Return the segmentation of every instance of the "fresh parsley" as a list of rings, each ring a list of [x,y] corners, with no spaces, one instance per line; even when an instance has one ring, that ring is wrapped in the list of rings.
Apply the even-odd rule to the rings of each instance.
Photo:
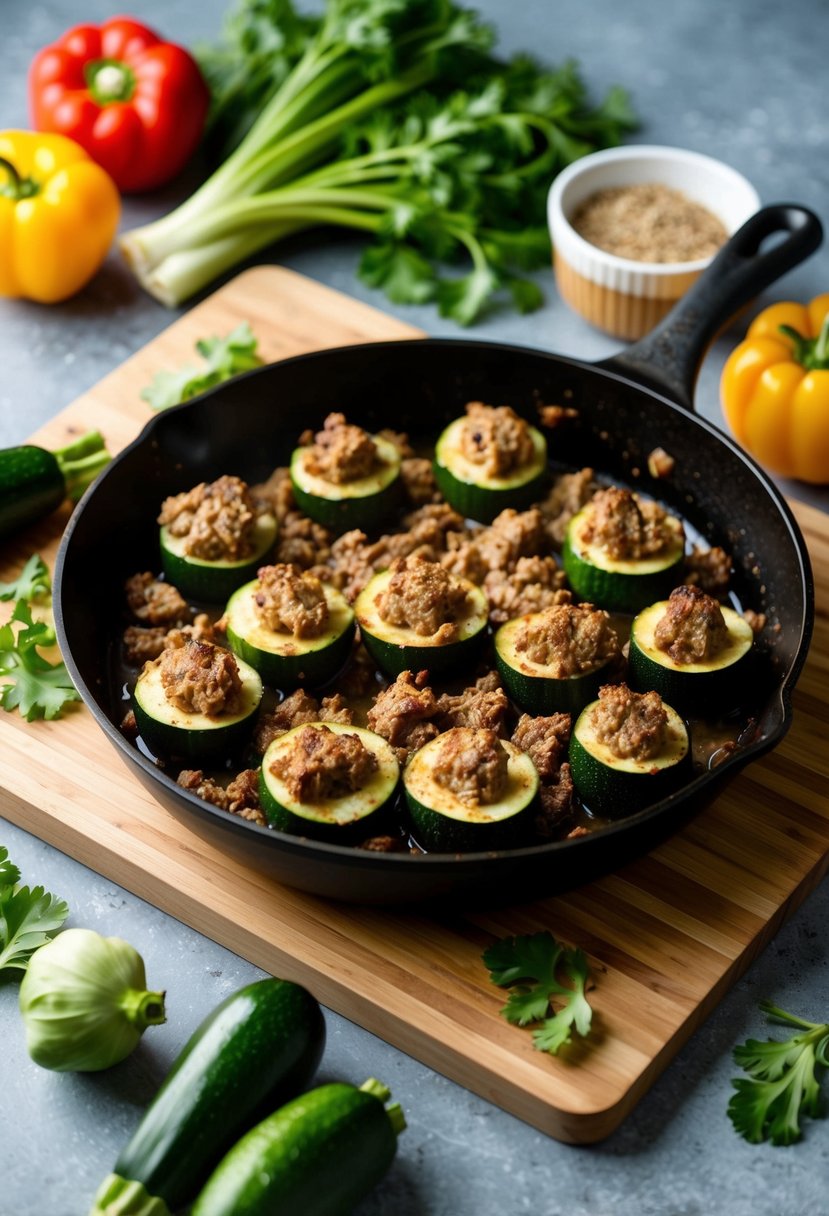
[[[0,627],[0,678],[6,677],[0,685],[0,706],[7,711],[17,709],[28,722],[42,718],[53,719],[59,716],[65,704],[80,699],[62,660],[52,663],[42,656],[41,650],[54,647],[57,641],[52,624],[32,618],[32,604],[48,604],[51,598],[51,580],[47,566],[41,557],[35,554],[28,561],[16,581],[0,585],[0,600],[16,599],[11,619]]]
[[[68,905],[62,900],[47,892],[40,886],[31,888],[19,885],[20,871],[10,860],[6,848],[0,845],[0,971],[10,968],[24,970],[33,952],[53,937],[62,926],[69,913]]]
[[[46,600],[51,596],[51,577],[47,566],[40,554],[33,554],[26,563],[17,579],[10,582],[0,582],[0,601],[18,600],[22,599],[30,602]]]
[[[819,1117],[825,1113],[820,1090],[821,1075],[829,1065],[829,1023],[821,1024],[805,1020],[784,1011],[765,999],[759,1006],[775,1023],[798,1028],[798,1033],[785,1040],[748,1040],[734,1049],[734,1060],[749,1076],[733,1080],[734,1092],[728,1106],[728,1114],[737,1132],[752,1144],[768,1140],[775,1145],[790,1145],[801,1138],[800,1116]]]
[[[548,930],[534,934],[505,938],[493,944],[484,952],[483,959],[493,983],[502,987],[513,987],[501,1012],[506,1020],[520,1026],[540,1022],[532,1037],[536,1049],[555,1054],[571,1040],[573,1031],[583,1037],[590,1032],[593,1012],[585,994],[591,971],[582,949],[564,947]]]
[[[204,361],[201,366],[187,365],[175,371],[158,371],[150,385],[139,394],[154,410],[159,411],[187,401],[211,388],[244,372],[262,365],[263,360],[257,352],[258,342],[246,320],[224,338],[215,336],[199,340],[195,348]]]

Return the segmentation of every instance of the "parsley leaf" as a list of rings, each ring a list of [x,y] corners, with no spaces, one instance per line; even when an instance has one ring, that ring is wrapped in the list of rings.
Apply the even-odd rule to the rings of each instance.
[[[583,1037],[590,1032],[593,1012],[585,994],[590,975],[588,962],[583,950],[567,948],[546,931],[535,934],[505,938],[493,944],[484,952],[483,960],[489,971],[491,981],[498,986],[514,988],[501,1012],[508,1022],[522,1026],[537,1022],[542,1024],[534,1031],[533,1040],[536,1049],[555,1054],[571,1040],[573,1031]],[[554,1000],[563,1002],[557,1011],[551,1011]]]
[[[25,969],[32,954],[61,928],[69,912],[68,905],[39,886],[32,888],[17,885],[20,871],[9,861],[7,848],[0,846],[0,971],[6,968]]]
[[[46,623],[33,620],[30,607],[24,599],[17,599],[11,620],[0,628],[0,676],[7,676],[9,681],[0,685],[0,706],[8,711],[18,708],[21,715],[29,722],[40,718],[53,719],[57,717],[66,703],[80,699],[63,662],[50,663],[39,652],[38,648],[49,648],[55,644],[55,631]],[[23,627],[15,631],[14,624],[19,624]]]
[[[783,1041],[769,1039],[764,1041],[750,1039],[734,1049],[734,1060],[750,1076],[733,1080],[735,1092],[730,1099],[727,1112],[737,1132],[752,1144],[768,1140],[775,1145],[790,1145],[801,1138],[800,1116],[820,1117],[824,1112],[820,1089],[822,1072],[829,1066],[829,1024],[814,1023],[787,1013],[766,1000],[759,1005],[774,1022],[799,1028],[801,1032]]]
[[[7,583],[0,582],[0,601],[17,600],[21,599],[29,601],[44,599],[51,595],[51,578],[47,565],[39,554],[33,554],[26,563],[17,579]]]
[[[261,366],[263,361],[257,350],[257,341],[248,322],[244,321],[224,338],[215,336],[199,340],[196,344],[196,351],[205,360],[201,366],[187,365],[175,371],[158,371],[150,385],[143,389],[140,395],[154,409],[159,411],[189,400],[211,388],[243,372]]]

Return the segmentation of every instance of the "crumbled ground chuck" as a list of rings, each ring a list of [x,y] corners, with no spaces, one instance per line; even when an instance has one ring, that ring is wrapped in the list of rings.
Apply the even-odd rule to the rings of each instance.
[[[572,593],[565,588],[566,576],[559,568],[554,558],[549,556],[520,557],[511,571],[492,570],[487,573],[483,585],[488,600],[490,620],[496,625],[526,614],[538,612],[557,604],[569,603],[572,599]]]
[[[428,671],[420,671],[415,675],[410,671],[402,671],[392,684],[377,696],[367,715],[367,726],[386,739],[396,751],[399,762],[404,763],[410,754],[417,750],[439,734],[439,729],[434,720],[438,712],[437,700],[428,684]]]
[[[341,589],[349,600],[353,600],[365,586],[374,573],[389,567],[395,558],[405,557],[418,553],[431,560],[435,560],[445,551],[448,536],[455,532],[462,532],[465,526],[463,518],[444,502],[425,505],[407,514],[402,520],[403,530],[381,536],[370,543],[365,533],[359,530],[347,531],[332,544],[330,556],[333,583]]]
[[[363,787],[380,766],[375,754],[364,745],[358,735],[336,733],[324,726],[307,726],[301,727],[293,738],[291,746],[270,765],[270,771],[285,784],[292,798],[302,803],[342,797]]]
[[[253,531],[258,511],[257,505],[246,483],[236,476],[223,476],[211,483],[201,483],[189,491],[167,498],[162,505],[157,523],[167,526],[172,536],[184,539],[183,549],[186,555],[207,560],[240,560],[249,555],[253,547]]]
[[[163,626],[144,627],[138,626],[128,626],[123,633],[124,656],[127,663],[137,665],[157,658],[165,649],[183,646],[188,638],[213,642],[215,638],[214,626],[207,614],[201,613],[196,616],[191,624],[167,628]]]
[[[484,728],[457,727],[443,734],[432,768],[432,775],[437,784],[453,792],[459,800],[470,806],[484,806],[493,804],[503,796],[508,784],[508,754],[495,731]]]
[[[128,607],[133,616],[148,626],[169,626],[184,623],[190,620],[191,613],[188,605],[176,587],[169,583],[158,579],[151,572],[135,573],[128,579],[125,586]]]
[[[481,584],[489,571],[511,571],[521,557],[530,557],[548,553],[550,546],[540,509],[533,507],[521,513],[509,507],[501,512],[489,527],[464,533],[450,534],[447,538],[447,552],[442,559],[443,564],[454,573]]]
[[[532,459],[534,452],[533,444],[527,423],[510,406],[492,407],[479,402],[471,402],[466,407],[466,417],[461,433],[461,449],[467,460],[480,466],[487,477],[502,477],[528,464]]]
[[[665,612],[656,625],[654,632],[654,640],[657,647],[668,654],[678,664],[704,663],[713,658],[729,643],[729,633],[719,602],[696,586],[683,585],[674,589],[670,594]]]
[[[552,782],[556,779],[566,755],[571,729],[571,719],[568,713],[556,713],[549,716],[534,717],[527,714],[522,714],[512,735],[511,740],[517,747],[528,754],[533,761],[542,782]]]
[[[255,499],[265,501],[276,518],[280,522],[296,507],[293,491],[289,466],[281,466],[274,469],[266,481],[255,485],[251,487],[251,492]]]
[[[463,612],[467,602],[468,589],[439,564],[416,553],[404,558],[396,558],[391,565],[391,576],[386,589],[377,598],[377,609],[382,620],[392,625],[411,629],[420,636],[436,637],[438,644],[443,644],[455,638],[458,632],[457,619]]]
[[[370,475],[377,459],[377,447],[373,439],[363,428],[347,423],[342,413],[332,413],[327,416],[321,431],[317,432],[305,458],[305,467],[309,473],[336,484],[348,483]]]
[[[485,728],[492,730],[502,738],[507,735],[506,722],[510,709],[510,703],[502,687],[497,672],[493,671],[479,678],[475,683],[456,695],[444,693],[437,698],[438,724],[442,731],[455,727]]]
[[[583,539],[604,549],[613,560],[638,560],[657,555],[664,550],[673,538],[666,511],[657,502],[642,499],[626,488],[610,486],[596,492],[591,501],[582,535]]]
[[[258,769],[246,769],[240,773],[224,788],[212,778],[205,777],[202,770],[183,770],[178,774],[177,783],[181,787],[194,793],[199,797],[223,809],[262,826],[267,826],[267,819],[260,807],[259,796]]]
[[[367,851],[389,853],[408,852],[408,845],[402,836],[383,835],[371,837],[359,843],[356,847]]]
[[[298,639],[319,637],[328,627],[330,613],[322,584],[318,578],[294,565],[281,563],[262,567],[258,571],[258,585],[253,596],[256,616],[265,628],[274,632],[288,632]]]
[[[758,613],[751,609],[745,609],[742,614],[743,617],[749,625],[755,635],[759,635],[765,628],[767,623],[767,616],[763,613]]]
[[[435,480],[431,459],[416,457],[409,457],[403,459],[401,463],[401,477],[405,493],[408,500],[414,506],[438,502],[441,497]]]
[[[202,713],[212,717],[238,712],[241,702],[242,684],[235,656],[229,651],[212,643],[188,638],[182,646],[165,649],[157,660],[161,674],[161,682],[168,701],[177,708],[185,712]]]
[[[361,643],[353,651],[347,667],[338,679],[338,686],[346,697],[361,698],[376,694],[379,686],[385,684],[385,679],[376,667],[373,660]]]
[[[591,671],[619,653],[618,637],[611,626],[608,613],[588,603],[566,603],[551,607],[528,618],[516,632],[515,649],[530,661],[548,668],[553,678],[564,679]]]
[[[547,533],[554,544],[560,545],[564,539],[567,526],[571,518],[586,505],[598,488],[593,469],[586,467],[577,472],[560,475],[554,482],[547,496],[539,505],[544,520]]]
[[[253,746],[262,755],[273,740],[299,725],[322,721],[329,721],[351,726],[354,721],[354,712],[345,702],[340,692],[324,698],[321,702],[301,688],[288,695],[274,710],[261,712],[254,731]]]
[[[298,511],[292,509],[282,519],[277,537],[276,556],[279,563],[290,563],[305,569],[312,569],[327,562],[331,553],[332,534],[324,527]]]
[[[727,590],[729,585],[732,565],[732,559],[726,551],[718,546],[707,549],[695,544],[686,559],[686,573],[684,581],[691,585],[697,585],[710,594],[719,594]]]
[[[574,786],[569,763],[565,761],[561,765],[553,781],[541,784],[539,790],[540,810],[535,819],[535,830],[542,839],[558,839],[575,834],[571,829],[574,809]],[[583,829],[581,834],[586,834]]]
[[[664,746],[667,717],[661,698],[654,690],[641,694],[632,691],[624,684],[603,686],[599,691],[599,702],[592,714],[592,721],[598,740],[606,745],[613,755],[621,759],[648,760],[658,756]]]
[[[414,451],[410,443],[408,434],[402,432],[398,432],[390,428],[384,428],[377,432],[378,436],[384,439],[393,445],[399,452],[401,459],[410,458],[414,456]]]

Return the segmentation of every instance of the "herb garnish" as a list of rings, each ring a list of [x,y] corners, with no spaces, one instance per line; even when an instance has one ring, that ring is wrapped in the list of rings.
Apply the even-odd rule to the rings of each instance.
[[[20,871],[9,859],[7,848],[0,846],[0,970],[11,968],[25,970],[33,952],[53,937],[63,924],[69,913],[68,905],[40,886],[32,888],[19,885]]]
[[[199,340],[196,344],[196,350],[205,361],[201,366],[187,365],[175,371],[158,371],[150,385],[139,394],[154,409],[159,411],[189,400],[211,388],[242,373],[262,365],[263,360],[257,352],[257,341],[248,322],[244,321],[224,338],[215,336]]]
[[[57,718],[66,703],[81,699],[62,660],[51,664],[39,651],[56,646],[56,636],[52,624],[32,618],[32,605],[48,604],[51,597],[51,580],[47,566],[41,557],[35,553],[27,562],[17,580],[0,585],[0,600],[16,599],[10,621],[0,627],[0,677],[6,677],[6,681],[0,684],[0,706],[9,712],[16,708],[27,721]]]

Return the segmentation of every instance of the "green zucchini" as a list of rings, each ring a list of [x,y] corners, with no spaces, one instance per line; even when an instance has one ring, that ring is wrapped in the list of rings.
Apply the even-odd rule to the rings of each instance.
[[[328,628],[319,637],[297,638],[291,633],[270,631],[262,624],[255,610],[254,596],[259,580],[254,580],[237,589],[231,597],[225,610],[225,621],[228,643],[233,652],[259,672],[265,683],[282,689],[300,684],[321,685],[333,678],[344,666],[351,652],[355,632],[354,613],[343,595],[333,587],[324,583],[323,588],[329,611]]]
[[[277,534],[277,520],[272,514],[266,513],[257,517],[253,530],[251,556],[235,560],[209,560],[185,554],[186,538],[172,536],[167,526],[161,526],[159,540],[162,566],[165,576],[186,598],[213,603],[224,603],[235,589],[254,578],[259,567],[267,562],[275,543]]]
[[[24,445],[0,450],[0,539],[52,512],[68,497],[75,503],[110,459],[102,437],[98,431],[90,431],[63,448],[52,451],[33,445]]]
[[[163,756],[175,756],[195,765],[221,766],[227,758],[239,752],[248,740],[263,693],[262,679],[256,671],[242,660],[237,659],[242,685],[243,707],[235,714],[209,716],[203,713],[188,713],[170,704],[162,684],[160,669],[156,663],[147,663],[139,675],[134,688],[132,702],[139,733],[151,750]]]
[[[524,509],[541,497],[547,468],[547,446],[545,438],[538,429],[528,424],[534,454],[530,462],[504,477],[487,476],[477,464],[468,460],[462,451],[461,436],[469,420],[461,416],[446,427],[435,444],[434,475],[439,489],[451,506],[463,516],[488,524],[505,508]]]
[[[298,507],[313,520],[337,532],[359,529],[371,532],[398,506],[402,499],[401,464],[400,451],[392,442],[378,435],[372,435],[377,451],[377,466],[368,476],[341,483],[336,483],[307,471],[308,447],[298,447],[292,454],[290,468],[293,491]]]
[[[192,1201],[222,1154],[240,1137],[273,1109],[304,1089],[319,1064],[325,1041],[325,1022],[318,1002],[301,985],[271,977],[245,986],[218,1005],[191,1036],[99,1191],[89,1216],[165,1216]]]
[[[729,642],[711,659],[704,663],[679,664],[654,643],[654,632],[668,606],[666,600],[650,606],[637,615],[632,624],[628,662],[631,684],[641,690],[654,689],[665,699],[688,711],[704,709],[708,715],[727,712],[738,704],[751,677],[750,670],[754,637],[750,624],[737,612],[729,607],[721,607],[729,635]]]
[[[283,1106],[244,1136],[220,1162],[198,1196],[190,1216],[307,1216],[347,1216],[385,1175],[395,1157],[398,1135],[406,1126],[399,1104],[384,1106],[391,1092],[373,1078],[358,1088],[344,1083],[332,1083],[316,1088]]]
[[[672,535],[664,553],[645,559],[614,559],[609,557],[602,546],[587,542],[582,535],[589,513],[589,505],[570,519],[563,546],[562,563],[572,588],[581,598],[609,611],[636,613],[656,600],[664,598],[681,579],[681,571],[684,558],[684,531],[681,521],[672,515],[666,518]]]
[[[260,773],[260,801],[271,825],[281,831],[334,842],[349,843],[371,831],[379,813],[392,802],[399,780],[399,765],[394,751],[386,740],[368,729],[334,722],[301,724],[273,740],[264,753]],[[304,803],[294,798],[284,783],[271,769],[272,764],[293,746],[297,734],[308,727],[325,728],[336,734],[356,735],[364,746],[374,753],[379,765],[364,787],[339,797],[321,800],[314,804]]]
[[[515,648],[516,636],[527,622],[542,614],[528,614],[507,622],[499,628],[495,635],[494,644],[496,665],[506,690],[512,699],[522,710],[535,716],[546,716],[556,712],[578,714],[585,705],[597,697],[600,685],[607,682],[607,672],[612,656],[588,671],[568,677],[557,677],[548,666],[534,662]]]
[[[602,816],[620,816],[634,813],[671,795],[692,776],[692,762],[688,732],[682,719],[673,707],[663,703],[668,718],[665,745],[659,757],[642,760],[616,757],[606,745],[597,739],[591,715],[599,701],[594,701],[583,710],[573,727],[569,747],[569,759],[574,786],[589,809]]]
[[[392,576],[392,570],[385,570],[374,576],[357,598],[354,606],[363,644],[378,666],[387,674],[393,677],[406,670],[416,672],[426,668],[433,674],[447,671],[462,664],[471,663],[487,636],[488,606],[484,592],[468,580],[457,578],[467,589],[467,611],[457,620],[458,636],[454,641],[441,643],[436,640],[437,635],[425,636],[408,627],[389,624],[379,614],[377,600],[385,591]]]
[[[403,779],[406,799],[415,834],[420,844],[429,851],[450,853],[484,851],[519,845],[530,836],[540,778],[532,759],[509,741],[501,741],[508,754],[508,786],[499,802],[477,806],[467,804],[433,778],[434,765],[446,737],[447,732],[433,739],[413,755],[406,766]]]

